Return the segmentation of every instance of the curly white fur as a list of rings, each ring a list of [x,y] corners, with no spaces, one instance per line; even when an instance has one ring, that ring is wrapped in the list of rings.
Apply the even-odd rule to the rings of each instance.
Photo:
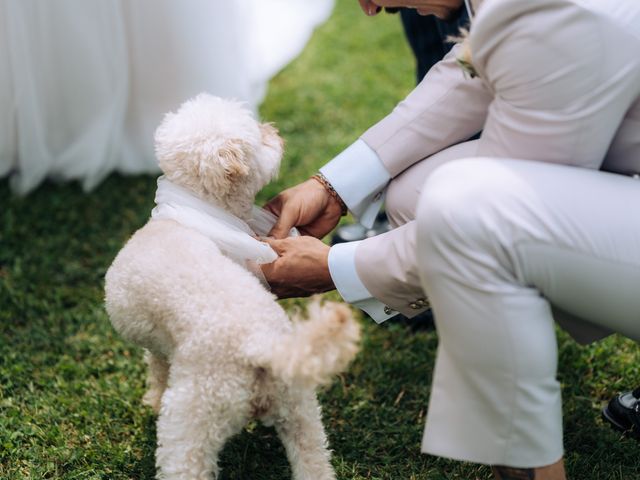
[[[313,301],[309,311],[310,320],[291,323],[284,311],[254,275],[225,256],[211,240],[196,231],[171,220],[151,220],[125,244],[105,276],[106,307],[113,325],[124,337],[146,348],[149,377],[144,401],[159,412],[157,461],[158,479],[185,480],[218,478],[217,456],[227,439],[238,432],[253,417],[274,425],[284,443],[296,480],[325,480],[334,479],[314,387],[345,368],[356,353],[360,330],[345,305]],[[240,217],[248,216],[256,192],[276,174],[282,153],[282,143],[272,125],[258,124],[241,104],[202,94],[182,106],[177,113],[168,114],[156,133],[157,155],[165,176],[205,200],[221,205]]]

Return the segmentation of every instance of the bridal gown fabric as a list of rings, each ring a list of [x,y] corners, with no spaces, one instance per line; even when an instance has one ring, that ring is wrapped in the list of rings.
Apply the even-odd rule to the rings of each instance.
[[[48,177],[60,180],[80,180],[85,190],[93,188],[109,173],[115,171],[128,174],[159,171],[153,152],[153,133],[164,113],[174,109],[186,99],[204,91],[220,96],[245,100],[256,110],[265,93],[268,80],[301,51],[315,26],[327,19],[333,6],[333,0],[168,0],[0,0],[0,177],[10,175],[12,190],[26,194]]]

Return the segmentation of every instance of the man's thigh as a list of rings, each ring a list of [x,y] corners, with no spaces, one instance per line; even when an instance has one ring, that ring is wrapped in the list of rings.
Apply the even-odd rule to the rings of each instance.
[[[475,156],[477,141],[475,140],[455,145],[441,151],[414,164],[392,180],[389,185],[386,197],[386,209],[391,225],[395,228],[415,219],[416,207],[424,185],[426,181],[437,168],[451,161]]]
[[[439,169],[425,185],[418,216],[418,229],[439,245],[440,258],[433,252],[423,253],[429,267],[456,278],[474,288],[496,293],[534,289],[557,310],[636,339],[640,338],[640,216],[634,213],[633,206],[640,205],[640,181],[630,177],[582,168],[511,159],[472,158],[451,163]]]

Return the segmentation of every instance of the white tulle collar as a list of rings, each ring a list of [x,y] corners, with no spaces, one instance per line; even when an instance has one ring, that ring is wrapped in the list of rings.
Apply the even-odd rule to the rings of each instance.
[[[155,198],[156,207],[152,211],[150,216],[154,219],[171,219],[183,225],[194,229],[214,241],[224,254],[239,263],[248,267],[247,262],[258,264],[272,263],[278,256],[269,245],[254,238],[256,236],[266,236],[277,219],[269,212],[255,206],[252,210],[252,218],[246,222],[220,207],[199,198],[186,189],[161,176],[158,180],[158,186]],[[255,269],[249,268],[255,273]]]

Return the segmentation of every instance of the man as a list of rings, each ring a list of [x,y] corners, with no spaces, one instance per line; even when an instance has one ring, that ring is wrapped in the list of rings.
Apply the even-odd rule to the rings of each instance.
[[[461,9],[454,17],[448,20],[441,20],[434,16],[422,16],[413,9],[409,8],[401,8],[400,13],[405,33],[416,59],[416,69],[417,83],[420,83],[430,68],[442,59],[453,45],[450,38],[459,35],[460,29],[469,27],[469,19],[465,8]],[[624,392],[614,397],[603,409],[603,417],[614,429],[627,433],[633,438],[640,440],[640,386],[632,391]],[[427,328],[433,328],[433,320],[431,310],[411,319],[409,323],[415,330]],[[332,242],[337,238],[342,241],[346,241],[348,234],[353,237],[353,226],[340,227],[332,238]],[[374,233],[379,233],[389,230],[388,222],[385,214],[382,221],[379,217],[373,227]],[[350,240],[362,240],[372,235],[363,227],[357,230],[367,234]]]
[[[622,0],[612,5],[604,0],[485,0],[480,6],[469,37],[470,57],[461,44],[428,74],[423,82],[392,112],[320,171],[322,175],[285,191],[267,205],[279,218],[269,242],[281,257],[263,271],[278,296],[296,296],[337,288],[343,298],[381,321],[399,312],[409,315],[425,310],[427,291],[436,313],[440,343],[422,451],[452,458],[494,465],[495,478],[563,479],[560,387],[555,378],[557,355],[553,323],[554,318],[581,340],[590,341],[612,330],[640,340],[640,217],[617,215],[640,200],[640,183],[632,176],[640,172],[640,6],[633,0]],[[372,221],[384,195],[394,230],[363,241],[327,247],[318,240],[335,226],[345,206],[365,225]],[[448,17],[462,5],[461,0],[361,0],[364,11],[372,15],[381,7],[409,6],[421,13]],[[294,224],[310,237],[282,239]],[[481,129],[483,133],[478,141],[460,143]],[[458,63],[468,67],[465,78]]]

